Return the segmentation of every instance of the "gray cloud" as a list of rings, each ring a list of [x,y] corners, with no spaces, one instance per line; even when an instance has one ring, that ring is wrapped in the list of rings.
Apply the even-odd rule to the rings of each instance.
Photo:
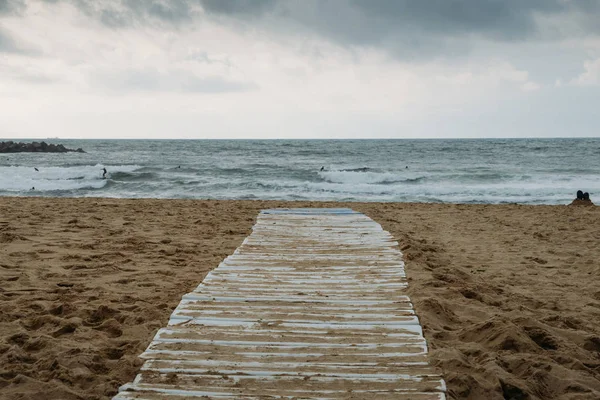
[[[99,11],[102,22],[108,25],[118,26],[129,25],[136,22],[156,22],[177,25],[183,23],[190,23],[198,10],[194,7],[194,2],[183,0],[171,0],[167,2],[154,0],[123,0],[119,8],[106,8],[98,7],[98,3],[94,3]]]
[[[134,91],[143,92],[166,92],[187,93],[206,94],[240,92],[251,91],[257,89],[256,84],[228,80],[217,76],[200,77],[188,71],[180,70],[175,70],[162,72],[155,69],[149,69],[103,72],[92,75],[91,83],[104,88],[109,87],[113,93]]]
[[[65,1],[73,3],[84,13],[98,19],[108,26],[117,28],[139,24],[167,24],[178,27],[198,22],[204,13],[210,17],[227,18],[231,21],[260,24],[264,28],[278,27],[282,33],[293,33],[299,30],[312,31],[343,44],[354,45],[375,45],[392,41],[418,45],[430,39],[436,40],[474,34],[494,40],[522,40],[537,34],[536,15],[564,15],[578,13],[583,24],[588,23],[590,29],[600,29],[600,2],[596,0],[415,0],[290,0],[286,1],[264,0],[43,0],[50,3]],[[0,8],[15,10],[23,5],[22,0],[0,0]]]
[[[0,53],[4,52],[7,53],[18,52],[18,47],[17,47],[15,42],[9,34],[1,29],[0,30]]]
[[[204,64],[209,64],[215,65],[213,64],[221,65],[227,68],[233,68],[237,69],[233,64],[228,57],[211,57],[207,52],[203,51],[193,51],[185,58],[187,61],[191,61]]]
[[[404,0],[353,0],[349,2],[344,0],[310,0],[279,2],[272,1],[200,0],[205,11],[210,14],[243,18],[249,15],[270,14],[302,25],[332,36],[338,40],[353,43],[362,43],[378,41],[385,36],[408,31],[421,31],[428,34],[439,33],[450,35],[469,32],[495,36],[501,38],[523,37],[535,30],[534,13],[559,12],[565,9],[560,0],[504,0],[430,0],[426,1]]]
[[[21,14],[25,8],[25,4],[24,0],[0,0],[0,16],[3,15]]]
[[[255,1],[217,0],[200,0],[205,11],[214,15],[227,16],[240,19],[258,14],[269,15],[312,29],[345,43],[354,44],[376,43],[388,37],[418,33],[429,36],[477,34],[497,40],[513,40],[526,38],[536,33],[537,29],[535,17],[539,15],[558,15],[573,12],[581,12],[597,22],[600,17],[600,2],[593,0],[432,0],[425,1],[409,0],[308,0],[296,0],[281,2],[267,0]]]
[[[349,42],[372,42],[390,34],[413,31],[450,35],[466,33],[477,33],[499,39],[516,39],[526,37],[536,31],[535,16],[540,14],[557,15],[570,12],[580,12],[587,15],[591,21],[600,15],[600,2],[593,0],[432,0],[425,1],[411,0],[290,0],[286,1],[266,0],[43,0],[49,3],[71,2],[85,13],[98,19],[110,26],[126,26],[133,23],[160,22],[180,25],[193,22],[202,15],[202,9],[210,16],[229,17],[241,20],[259,17],[270,17],[318,31]],[[23,7],[23,0],[0,0],[0,9],[13,10]]]
[[[17,54],[20,55],[34,57],[40,56],[42,52],[39,48],[29,43],[23,43],[25,42],[15,40],[13,36],[8,31],[4,30],[0,27],[0,54],[5,53]]]
[[[20,68],[13,68],[9,67],[3,69],[2,73],[8,76],[12,79],[17,80],[23,82],[35,84],[50,84],[59,83],[63,80],[59,77],[46,74],[42,72],[36,72],[24,71]]]
[[[204,10],[210,12],[215,13],[236,15],[255,16],[271,11],[277,6],[277,0],[200,0]]]
[[[115,28],[146,24],[154,25],[163,24],[178,27],[197,22],[201,16],[203,7],[208,8],[216,12],[231,14],[238,13],[248,15],[260,15],[275,3],[275,0],[254,0],[222,1],[218,0],[208,1],[204,4],[199,0],[43,0],[50,3],[70,2],[87,15],[98,19],[106,25]]]
[[[0,53],[13,53],[31,55],[38,54],[38,51],[29,46],[25,46],[17,42],[9,32],[0,26]],[[25,0],[0,0],[0,17],[17,16],[21,16],[26,8]]]
[[[173,27],[177,27],[193,22],[200,14],[201,8],[197,0],[93,0],[43,0],[48,3],[68,2],[74,5],[86,15],[100,21],[107,26],[114,28],[148,25],[163,25]]]
[[[593,0],[392,0],[308,0],[273,1],[199,0],[207,16],[232,23],[252,24],[284,34],[314,34],[344,46],[365,46],[383,48],[398,58],[407,60],[440,56],[457,56],[468,52],[473,39],[482,39],[495,42],[509,42],[539,40],[554,40],[571,35],[591,34],[600,30],[600,2]],[[573,21],[577,30],[572,32],[543,30],[538,24],[540,16],[556,17]]]
[[[8,53],[28,55],[35,55],[39,53],[36,50],[20,44],[12,37],[10,33],[0,27],[0,53]]]
[[[600,34],[600,1],[594,0],[299,0],[44,0],[51,3],[69,1],[87,15],[114,29],[149,25],[174,29],[183,29],[199,23],[206,18],[236,27],[270,31],[274,37],[298,35],[304,37],[315,35],[325,40],[349,47],[372,47],[384,49],[396,58],[407,60],[441,57],[456,58],[469,52],[476,41],[482,39],[489,42],[506,43],[533,41],[553,41],[567,37]],[[543,29],[539,24],[540,16],[554,17],[569,23],[554,29]],[[0,4],[17,4],[22,2],[15,0],[0,0]]]

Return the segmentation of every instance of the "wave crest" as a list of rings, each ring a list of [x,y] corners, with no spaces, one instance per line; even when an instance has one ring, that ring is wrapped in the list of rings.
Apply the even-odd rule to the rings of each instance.
[[[37,172],[35,168],[27,166],[0,166],[0,190],[8,192],[21,192],[33,190],[45,192],[56,191],[67,191],[83,189],[100,189],[107,185],[108,180],[102,178],[104,165],[98,164],[93,166],[89,165],[81,166],[83,165],[63,167],[38,167]],[[117,166],[106,166],[109,173],[108,177],[110,180],[111,174],[130,173],[142,167],[135,165],[119,165]]]
[[[320,171],[319,176],[326,182],[344,184],[379,184],[386,185],[400,183],[416,183],[421,181],[424,177],[409,177],[391,172],[376,172],[367,168],[355,168],[357,169],[352,169],[325,171]]]

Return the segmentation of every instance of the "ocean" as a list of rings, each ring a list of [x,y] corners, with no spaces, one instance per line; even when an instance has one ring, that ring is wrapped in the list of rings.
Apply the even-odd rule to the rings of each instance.
[[[584,139],[354,140],[44,140],[48,143],[61,143],[70,148],[82,147],[87,153],[24,153],[0,154],[0,196],[17,196],[148,198],[321,200],[396,202],[567,204],[575,197],[576,190],[588,191],[593,201],[600,190],[600,138]],[[108,170],[107,179],[101,178],[104,166]]]

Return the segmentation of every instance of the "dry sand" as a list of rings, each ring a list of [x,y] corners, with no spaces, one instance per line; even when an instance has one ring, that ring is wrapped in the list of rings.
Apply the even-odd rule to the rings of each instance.
[[[133,379],[142,362],[136,358],[146,347],[158,328],[164,325],[183,294],[191,290],[247,237],[259,209],[280,206],[349,206],[372,217],[397,238],[405,254],[410,284],[409,293],[420,317],[431,352],[431,362],[441,370],[448,384],[451,399],[600,399],[600,211],[599,207],[491,205],[459,205],[380,203],[290,203],[267,201],[214,201],[0,198],[0,399],[96,399],[112,397],[120,385]]]

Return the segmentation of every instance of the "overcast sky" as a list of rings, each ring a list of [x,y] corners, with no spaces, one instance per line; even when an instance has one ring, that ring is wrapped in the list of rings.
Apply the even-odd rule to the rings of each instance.
[[[600,0],[168,0],[0,0],[0,138],[345,138],[512,137],[600,137]]]

